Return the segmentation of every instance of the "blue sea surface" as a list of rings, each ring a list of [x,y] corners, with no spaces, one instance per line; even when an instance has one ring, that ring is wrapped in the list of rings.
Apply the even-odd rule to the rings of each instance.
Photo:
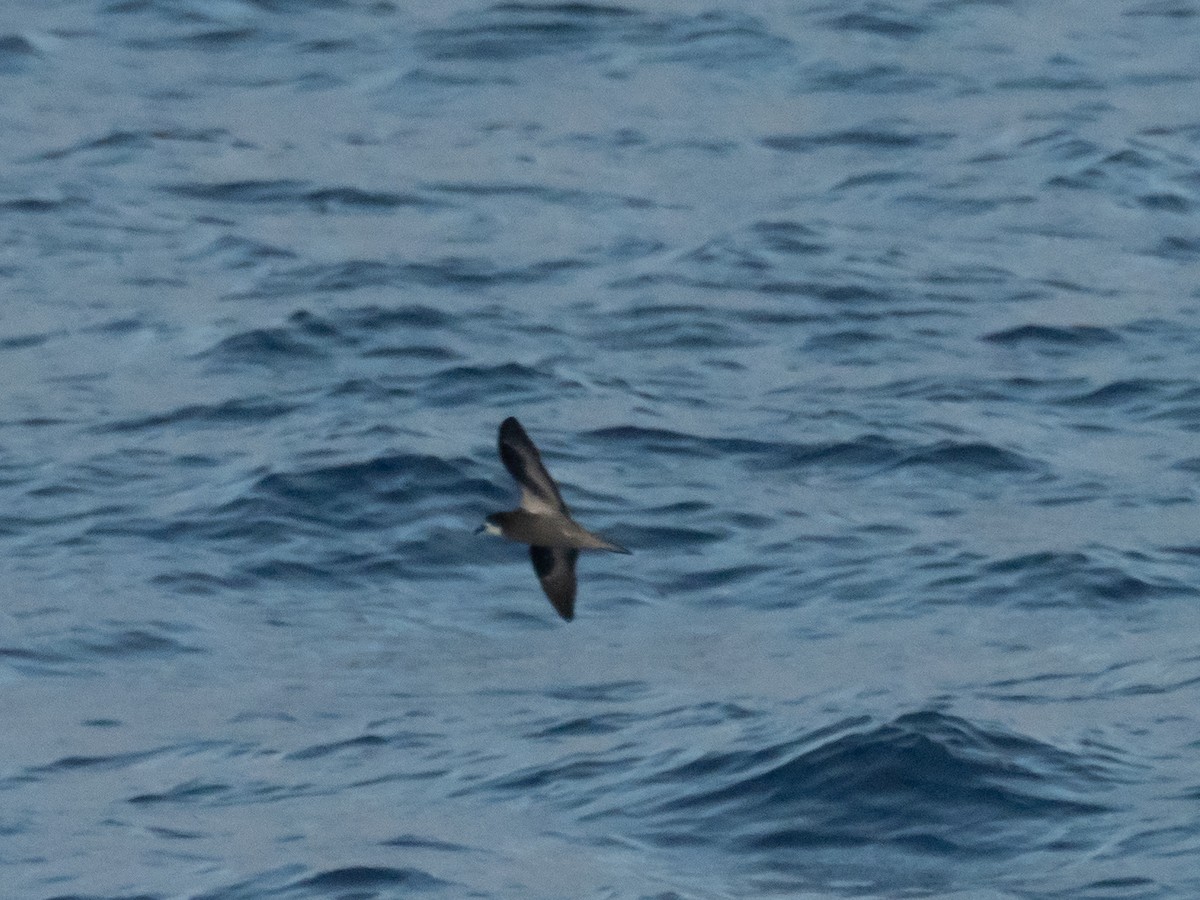
[[[1200,0],[496,3],[327,0],[11,0],[0,32],[0,897],[66,900],[472,898],[702,900],[721,898],[1192,898],[1200,884]],[[526,425],[579,521],[635,551],[581,556],[577,619],[562,623],[541,593],[524,547],[472,533],[487,513],[513,507],[518,491],[496,455],[496,427],[509,414]]]

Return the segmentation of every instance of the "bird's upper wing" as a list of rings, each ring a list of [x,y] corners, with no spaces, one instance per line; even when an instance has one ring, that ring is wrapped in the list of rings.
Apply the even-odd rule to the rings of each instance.
[[[555,609],[563,619],[569,621],[573,619],[576,593],[576,583],[575,566],[579,551],[571,548],[555,548],[530,546],[530,555],[535,571],[538,576],[544,591]]]
[[[500,457],[508,470],[520,485],[522,492],[521,507],[529,512],[539,514],[568,512],[555,483],[542,463],[539,452],[515,417],[508,417],[502,423],[499,430],[498,444]]]

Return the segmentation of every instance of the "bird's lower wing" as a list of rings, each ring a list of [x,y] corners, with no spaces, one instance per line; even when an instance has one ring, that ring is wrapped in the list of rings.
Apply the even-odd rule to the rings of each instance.
[[[573,619],[576,593],[576,583],[575,566],[579,551],[571,548],[558,548],[530,546],[530,555],[535,571],[546,594],[554,608],[563,619],[569,621]]]

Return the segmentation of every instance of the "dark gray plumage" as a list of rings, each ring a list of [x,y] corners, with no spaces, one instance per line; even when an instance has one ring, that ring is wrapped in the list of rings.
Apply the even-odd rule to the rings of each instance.
[[[541,460],[540,453],[516,418],[510,417],[502,422],[499,431],[498,446],[501,459],[521,488],[521,500],[519,509],[489,515],[480,530],[530,545],[530,557],[541,584],[552,605],[562,618],[569,621],[573,618],[576,593],[575,563],[580,549],[596,549],[629,554],[627,549],[581,527],[572,519],[557,487]]]

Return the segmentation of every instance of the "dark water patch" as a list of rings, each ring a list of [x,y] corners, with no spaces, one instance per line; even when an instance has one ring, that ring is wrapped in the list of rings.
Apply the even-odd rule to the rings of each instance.
[[[199,355],[217,364],[266,366],[299,365],[324,358],[328,355],[313,342],[301,340],[296,335],[294,329],[280,328],[256,329],[229,336]]]
[[[524,398],[534,399],[550,390],[566,397],[582,391],[582,387],[572,388],[561,384],[552,374],[515,363],[506,363],[493,366],[456,366],[440,370],[422,383],[421,392],[427,402],[435,405],[454,406],[475,404],[483,396],[490,402],[505,401],[513,404]]]
[[[288,179],[274,179],[208,183],[195,182],[161,186],[164,192],[188,199],[200,199],[224,204],[231,203],[250,203],[254,204],[292,202],[307,188],[307,182]]]
[[[398,330],[447,328],[455,322],[454,317],[444,311],[422,304],[405,304],[392,307],[366,306],[338,310],[332,315],[340,327],[368,333]]]
[[[303,266],[266,275],[250,292],[239,296],[246,298],[302,295],[309,293],[345,292],[374,287],[409,287],[413,286],[467,290],[491,286],[532,284],[555,280],[588,264],[575,258],[552,259],[514,267],[503,267],[486,260],[451,257],[433,262],[409,263],[391,263],[368,260],[359,260]]]
[[[130,317],[122,317],[106,321],[93,326],[87,326],[80,330],[86,333],[92,333],[109,336],[124,336],[136,333],[146,327],[145,323],[139,319]]]
[[[885,186],[915,180],[915,176],[906,173],[893,171],[881,171],[847,177],[832,188],[833,191],[847,191],[861,188]]]
[[[33,775],[49,775],[85,771],[117,771],[160,756],[174,752],[180,748],[168,747],[152,750],[100,756],[67,756],[43,766],[31,768],[27,771]]]
[[[34,158],[38,160],[55,161],[79,155],[87,155],[104,162],[122,161],[136,158],[134,151],[146,151],[154,148],[157,143],[168,142],[215,143],[229,140],[229,132],[221,128],[199,129],[165,128],[150,130],[118,130],[110,132],[98,138],[86,139],[62,148],[43,153]]]
[[[388,740],[382,736],[371,734],[365,734],[351,739],[330,743],[318,744],[286,754],[283,759],[296,761],[316,759],[334,755],[343,755],[348,752],[357,754],[361,751],[382,747],[388,745]]]
[[[453,26],[425,30],[418,35],[417,48],[430,60],[511,65],[544,55],[634,54],[642,64],[680,63],[701,68],[744,66],[749,63],[778,62],[786,58],[791,45],[785,38],[772,34],[758,19],[738,12],[715,10],[695,15],[652,15],[623,6],[582,3],[537,4],[501,3],[481,12],[457,15]]]
[[[622,316],[630,321],[639,323],[644,327],[660,327],[662,323],[682,318],[695,318],[712,312],[709,308],[701,304],[664,304],[634,305],[623,311]]]
[[[1044,551],[994,561],[980,566],[972,594],[973,602],[1002,602],[1031,607],[1056,607],[1091,608],[1142,603],[1184,595],[1189,591],[1186,585],[1138,571],[1141,567],[1136,560],[1122,560],[1121,564],[1102,561],[1084,552],[1056,552]]]
[[[542,740],[611,734],[619,732],[637,719],[633,715],[621,713],[608,713],[575,718],[549,726],[526,735],[529,739]]]
[[[272,473],[258,478],[245,497],[214,511],[223,518],[240,519],[249,525],[256,519],[288,519],[334,526],[340,530],[376,529],[394,523],[403,510],[424,499],[447,496],[463,489],[465,460],[446,461],[438,457],[412,454],[395,454],[310,469]]]
[[[291,179],[275,179],[226,182],[191,182],[162,186],[163,191],[183,198],[223,204],[236,203],[303,206],[318,212],[345,211],[389,211],[404,207],[435,209],[448,205],[421,194],[368,190],[351,186],[314,186],[311,182]]]
[[[895,847],[923,854],[962,856],[1011,855],[1047,847],[1072,820],[1109,812],[1113,806],[1098,799],[1119,784],[1106,763],[1029,738],[936,711],[905,714],[891,722],[862,731],[861,726],[839,727],[836,733],[758,749],[706,754],[694,761],[643,780],[641,785],[664,796],[635,810],[639,822],[650,824],[649,838],[660,844],[716,845],[735,853],[761,854],[769,864],[791,870],[804,867],[812,854],[836,847]]]
[[[595,339],[597,345],[606,349],[622,351],[642,350],[665,351],[671,350],[690,351],[741,349],[761,343],[760,339],[726,321],[700,318],[692,316],[678,316],[671,320],[662,322],[653,329],[634,325],[614,328],[610,323]]]
[[[1153,211],[1162,211],[1183,214],[1190,212],[1194,209],[1196,204],[1189,198],[1174,192],[1145,193],[1137,198],[1139,204]]]
[[[625,453],[642,453],[690,456],[700,458],[716,458],[729,453],[744,453],[755,454],[769,452],[780,445],[752,439],[726,438],[706,438],[666,429],[635,426],[615,426],[586,432],[581,436],[586,440],[592,440]]]
[[[1099,879],[1081,886],[1078,892],[1078,896],[1094,900],[1149,900],[1170,895],[1165,884],[1157,880],[1143,877],[1132,876]]]
[[[711,271],[728,271],[730,277],[751,277],[749,273],[764,272],[771,268],[771,262],[761,248],[753,245],[748,246],[736,237],[725,236],[704,243],[680,257],[682,262],[697,264]],[[708,306],[698,308],[708,310]]]
[[[419,869],[370,866],[353,866],[327,870],[297,882],[277,894],[272,893],[265,896],[296,897],[335,897],[344,900],[351,898],[367,898],[377,896],[374,891],[427,891],[450,887],[451,883],[435,877]]]
[[[1002,90],[1037,91],[1102,91],[1107,87],[1106,83],[1085,75],[1060,74],[1056,73],[1044,73],[1026,77],[997,80],[995,87]]]
[[[428,209],[443,207],[448,205],[417,194],[371,191],[348,187],[313,188],[304,195],[304,200],[321,212],[326,212],[339,209],[388,211],[400,207],[414,207]]]
[[[674,709],[660,714],[664,727],[675,729],[689,729],[699,727],[705,728],[764,717],[764,712],[732,702],[715,702],[709,701]]]
[[[859,282],[848,281],[835,283],[806,281],[786,281],[766,279],[752,286],[763,293],[773,295],[798,295],[838,304],[853,304],[885,302],[894,299],[894,295],[880,289],[873,288]]]
[[[6,210],[18,213],[41,214],[53,214],[88,204],[84,198],[73,196],[67,196],[51,198],[47,197],[33,197],[25,196],[0,201],[0,211]]]
[[[220,596],[231,590],[243,589],[250,586],[252,582],[248,578],[194,571],[179,571],[153,576],[151,583],[183,595],[200,596]],[[150,533],[156,533],[158,529],[150,529]]]
[[[78,646],[89,655],[118,658],[152,656],[163,656],[168,657],[180,654],[192,654],[206,652],[202,648],[188,645],[158,633],[142,629],[127,629],[103,639],[79,639]]]
[[[813,352],[826,352],[841,353],[856,350],[862,350],[877,342],[890,339],[886,335],[859,329],[843,330],[812,336],[805,345],[805,350]]]
[[[219,51],[238,48],[244,45],[256,46],[269,42],[270,34],[254,26],[238,27],[192,30],[164,36],[128,38],[125,42],[127,47],[134,50],[151,51],[174,50]]]
[[[389,402],[399,398],[416,396],[416,388],[398,385],[396,377],[389,377],[385,383],[383,379],[371,378],[355,378],[329,386],[327,396],[334,398],[362,398],[369,401]],[[378,425],[370,429],[376,434],[387,439],[396,432],[387,426]],[[362,355],[366,358],[372,355],[370,350]]]
[[[391,866],[353,865],[320,871],[313,875],[305,875],[310,869],[301,865],[287,865],[194,897],[194,900],[339,900],[375,900],[456,887],[454,883],[445,881],[419,869],[396,869]]]
[[[944,78],[918,73],[907,67],[893,64],[875,63],[860,65],[820,61],[807,67],[805,81],[810,90],[820,92],[858,93],[871,94],[912,93],[936,88],[943,83]]]
[[[1077,325],[1073,326],[1050,326],[1034,324],[1028,324],[985,334],[982,340],[1003,345],[1028,345],[1036,347],[1043,345],[1059,347],[1088,347],[1116,343],[1120,341],[1119,335],[1110,329],[1094,326]]]
[[[48,635],[23,646],[0,647],[0,660],[5,660],[15,669],[31,675],[45,674],[79,676],[89,674],[89,665],[102,661],[172,660],[180,656],[207,653],[204,648],[184,643],[150,628],[112,628],[96,625],[86,629],[80,628],[70,635]]]
[[[853,31],[899,39],[913,39],[929,31],[929,18],[922,19],[910,16],[903,16],[896,10],[884,7],[872,10],[849,12],[826,20],[824,24],[833,30],[846,31]]]
[[[148,150],[154,146],[153,135],[147,131],[135,131],[117,130],[98,138],[81,141],[64,148],[43,153],[38,158],[49,161],[64,159],[78,154],[104,150],[109,155],[110,160],[112,151]]]
[[[1193,261],[1200,257],[1200,238],[1185,236],[1168,236],[1157,243],[1150,252],[1154,255],[1163,258],[1178,261]]]
[[[995,379],[930,377],[926,378],[906,379],[881,386],[878,391],[882,396],[906,399],[913,398],[935,402],[970,403],[984,403],[1037,401],[1061,395],[1062,381],[1044,381],[1033,379]],[[1075,380],[1070,384],[1077,385],[1082,380]]]
[[[0,350],[11,350],[24,349],[42,346],[52,338],[62,335],[66,332],[48,332],[42,333],[19,335],[0,339]]]
[[[909,193],[896,196],[896,202],[912,204],[932,213],[947,215],[977,216],[991,213],[1004,206],[1030,204],[1035,202],[1035,197],[1029,194],[982,197],[949,196],[945,194],[915,193]]]
[[[511,774],[490,779],[460,793],[483,791],[505,795],[536,795],[547,800],[574,803],[588,802],[593,788],[584,787],[590,782],[602,783],[611,781],[612,777],[627,772],[641,760],[637,757],[607,754],[603,757],[596,755],[571,755],[549,764],[528,767]]]
[[[940,266],[923,277],[929,284],[943,286],[948,285],[1007,286],[1016,278],[1014,272],[1009,269],[998,266],[981,263],[973,263],[969,265],[948,265]],[[1026,292],[1011,299],[1032,299],[1043,295]]]
[[[631,21],[641,20],[641,14],[622,6],[573,3],[540,5],[517,3],[502,3],[472,15],[463,15],[456,27],[430,29],[420,33],[417,40],[418,48],[430,59],[468,61],[513,62],[551,53],[575,52],[588,48],[605,37],[621,33]]]
[[[363,352],[364,358],[380,358],[396,360],[404,360],[425,363],[443,363],[462,360],[464,355],[444,347],[425,345],[399,345],[377,347]]]
[[[567,207],[576,210],[598,212],[633,209],[644,210],[653,208],[657,205],[645,197],[619,194],[602,191],[547,186],[538,184],[473,182],[440,182],[426,185],[427,189],[435,193],[478,200],[528,199],[542,204]]]
[[[1122,11],[1122,15],[1130,17],[1160,17],[1172,19],[1187,19],[1200,16],[1200,8],[1195,3],[1188,0],[1151,0]]]
[[[644,454],[689,457],[699,459],[723,459],[730,456],[743,457],[746,465],[776,470],[813,465],[848,466],[878,466],[902,463],[911,449],[880,435],[866,434],[849,441],[836,441],[807,444],[739,438],[705,437],[670,430],[631,426],[619,426],[586,432],[582,437],[600,444],[608,455],[629,456]]]
[[[752,227],[752,231],[767,251],[784,255],[806,257],[827,252],[829,248],[829,243],[822,230],[793,221],[781,220],[777,221],[758,221]]]
[[[712,503],[701,500],[685,500],[647,508],[646,512],[651,514],[671,516],[671,517],[705,513],[713,509]]]
[[[405,834],[379,842],[380,846],[436,850],[454,853],[470,851],[474,849],[466,845],[427,838],[411,834]]]
[[[1170,391],[1174,384],[1167,381],[1143,378],[1113,381],[1097,389],[1065,398],[1061,401],[1064,405],[1082,407],[1115,408],[1150,410],[1157,408],[1158,404]]]
[[[1073,161],[1097,157],[1102,152],[1099,144],[1081,137],[1072,129],[1064,128],[1056,128],[1048,132],[1040,134],[1022,141],[1021,148],[1040,148],[1049,158],[1059,161]]]
[[[248,580],[252,583],[260,582],[289,584],[297,588],[316,590],[338,589],[345,590],[355,587],[355,581],[333,566],[327,557],[315,560],[308,556],[302,559],[290,558],[270,558],[259,562],[242,564],[236,569],[236,577]]]
[[[644,681],[615,681],[597,683],[573,685],[565,687],[548,689],[545,693],[555,699],[585,703],[606,702],[610,703],[634,701],[646,695],[650,688]]]
[[[934,132],[929,133],[909,132],[887,128],[860,128],[841,131],[806,135],[801,134],[768,136],[761,139],[761,143],[770,149],[796,153],[806,153],[821,149],[832,148],[866,149],[876,151],[892,151],[922,149],[927,150],[941,149],[950,143],[954,136],[950,133]]]
[[[202,839],[209,836],[207,832],[193,831],[185,831],[180,829],[157,826],[151,826],[147,828],[147,832],[153,836],[173,841]]]
[[[982,475],[1035,472],[1041,468],[1036,462],[1017,452],[1003,449],[986,442],[971,442],[941,441],[932,445],[907,454],[896,464],[903,468],[931,468],[958,475]]]
[[[231,790],[230,785],[192,780],[178,785],[164,792],[140,794],[129,798],[127,802],[135,805],[190,804],[198,801],[207,802],[215,798],[228,794]]]
[[[24,647],[6,646],[0,646],[0,661],[7,661],[15,670],[35,675],[50,671],[55,671],[57,667],[72,662],[72,657],[68,654],[59,652],[49,649],[32,649]]]
[[[1134,204],[1156,213],[1165,213],[1174,217],[1188,212],[1195,207],[1195,194],[1191,189],[1195,164],[1192,154],[1175,152],[1144,136],[1132,140],[1129,146],[1106,152],[1104,148],[1096,147],[1082,157],[1083,166],[1047,179],[1049,187],[1094,192],[1099,196],[1126,206]],[[1192,234],[1168,235],[1148,250],[1151,254],[1177,260],[1194,258],[1198,242]],[[1174,220],[1160,218],[1161,227],[1150,232],[1156,236],[1170,231]],[[1170,183],[1186,185],[1182,188],[1173,187]]]
[[[308,797],[327,796],[336,792],[336,788],[326,782],[300,782],[292,783],[276,780],[257,779],[234,785],[212,780],[192,779],[167,790],[137,795],[126,800],[130,804],[141,806],[168,805],[192,805],[208,808],[216,808],[228,806],[257,807],[266,804]]]
[[[42,56],[36,45],[27,38],[18,34],[5,34],[0,36],[0,76],[9,75],[16,75],[25,72],[32,62]]]
[[[218,261],[226,268],[233,270],[248,268],[270,262],[295,258],[295,253],[264,242],[231,235],[226,235],[215,240],[204,248],[191,255],[190,259]]]
[[[138,431],[176,426],[230,426],[239,427],[249,424],[269,421],[289,414],[298,409],[297,405],[270,401],[263,398],[250,399],[231,399],[218,404],[200,404],[188,405],[169,412],[132,419],[120,420],[92,429],[101,432],[117,432]]]
[[[210,542],[247,559],[238,570],[216,574],[183,570],[161,574],[155,581],[183,593],[207,594],[227,590],[241,590],[263,578],[341,587],[361,578],[407,578],[412,564],[441,568],[460,563],[478,549],[462,545],[457,532],[440,536],[433,534],[385,548],[382,538],[372,536],[365,548],[356,549],[346,533],[373,535],[411,520],[413,508],[432,501],[437,509],[476,522],[486,511],[511,499],[509,492],[484,479],[453,479],[448,482],[433,475],[422,475],[419,461],[407,472],[365,474],[352,471],[330,472],[312,470],[266,476],[240,497],[213,508],[198,508],[169,521],[148,521],[126,529],[127,533],[170,543]],[[303,557],[280,548],[305,546]],[[469,498],[454,500],[462,492]]]
[[[369,260],[351,260],[337,263],[306,265],[282,271],[272,272],[262,279],[247,297],[289,296],[315,292],[337,292],[357,290],[369,287],[396,285],[404,280],[405,266]]]
[[[756,577],[773,571],[773,567],[749,564],[745,565],[693,570],[677,577],[670,583],[670,590],[685,596],[699,592],[718,591],[715,602],[729,602],[729,589],[736,587],[744,588],[748,592]],[[734,602],[741,604],[754,602],[739,592]]]
[[[644,548],[696,547],[718,542],[726,536],[722,531],[674,526],[639,526],[621,522],[619,529],[622,538],[628,545]]]
[[[645,57],[646,63],[675,62],[706,69],[724,67],[743,76],[749,75],[754,63],[771,67],[790,60],[792,43],[784,37],[771,33],[761,20],[743,13],[724,10],[710,10],[692,17],[674,16],[650,28],[642,39],[635,42],[654,48]]]

